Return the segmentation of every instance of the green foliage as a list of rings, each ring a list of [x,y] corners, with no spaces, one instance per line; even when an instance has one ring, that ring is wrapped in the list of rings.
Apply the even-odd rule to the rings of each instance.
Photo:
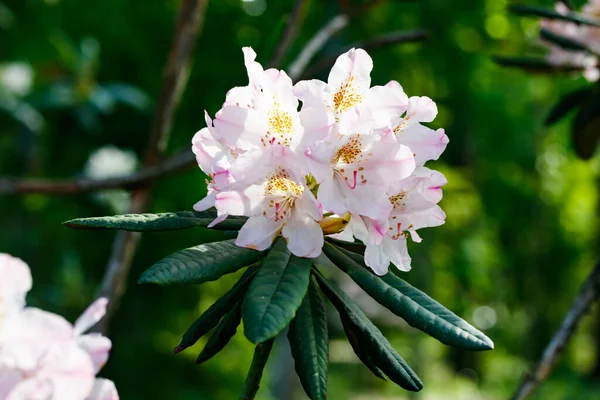
[[[236,271],[261,259],[265,253],[235,246],[232,240],[199,245],[180,251],[157,262],[142,274],[138,281],[139,284],[152,283],[160,285],[197,284],[215,280],[222,276]]]
[[[368,270],[361,257],[349,251],[326,244],[323,251],[336,265],[350,276],[360,287],[381,304],[388,308],[395,314],[403,318],[412,326],[423,331],[448,345],[460,347],[471,350],[488,350],[493,348],[492,341],[476,329],[421,291],[413,287],[395,275],[392,271],[381,277],[376,276]]]
[[[200,364],[208,360],[221,351],[227,344],[235,334],[242,318],[241,301],[238,301],[223,318],[213,333],[196,360],[196,364]]]
[[[314,281],[311,279],[307,293],[302,302],[295,317],[291,322],[289,327],[288,336],[295,363],[295,367],[305,392],[311,400],[325,400],[327,396],[327,377],[329,349],[329,340],[325,304],[320,292]]]
[[[585,45],[578,41],[571,38],[565,37],[558,34],[553,31],[548,29],[542,28],[540,31],[540,38],[541,38],[566,50],[573,51],[589,51]]]
[[[260,343],[272,338],[284,329],[294,317],[307,291],[310,276],[311,260],[294,256],[289,252],[285,239],[281,238],[275,242],[273,247],[264,260],[257,274],[250,284],[243,303],[243,309],[244,331],[247,338],[254,343]]]
[[[230,290],[213,304],[193,323],[183,336],[180,342],[173,352],[177,353],[195,344],[197,340],[203,336],[216,326],[224,315],[231,311],[233,307],[237,307],[236,304],[241,302],[252,279],[258,270],[258,266],[253,266],[248,269]]]
[[[344,293],[331,284],[317,272],[316,276],[320,286],[339,313],[342,320],[352,328],[361,344],[368,354],[370,359],[375,366],[395,383],[407,390],[412,391],[417,391],[421,390],[423,386],[419,378],[394,349],[389,342],[364,314],[356,304]]]
[[[554,10],[543,7],[518,4],[513,4],[508,7],[510,11],[516,14],[525,16],[540,17],[550,19],[554,19],[572,22],[579,24],[600,27],[600,20],[585,17],[577,13],[571,12],[564,14],[562,14]]]
[[[128,214],[102,217],[82,218],[75,219],[64,222],[63,225],[75,229],[110,229],[140,232],[167,231],[185,229],[195,227],[208,227],[217,217],[217,213],[215,209],[201,212],[193,211],[174,212],[154,214]],[[246,218],[233,216],[211,228],[221,230],[239,230],[245,222]]]

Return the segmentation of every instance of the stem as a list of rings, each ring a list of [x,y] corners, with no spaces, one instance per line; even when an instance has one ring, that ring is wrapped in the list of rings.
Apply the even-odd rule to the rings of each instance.
[[[586,279],[572,305],[565,317],[560,328],[555,334],[544,351],[540,360],[534,370],[525,377],[512,399],[515,400],[520,400],[528,398],[550,375],[554,366],[562,354],[566,345],[572,336],[580,320],[600,295],[600,262],[598,262],[594,269]]]
[[[208,0],[183,0],[176,23],[175,32],[167,62],[164,72],[162,86],[155,111],[149,137],[144,166],[148,168],[155,166],[163,155],[167,146],[175,110],[180,100],[189,75],[189,65],[195,42],[203,23]],[[140,237],[139,233],[121,231],[117,233],[103,279],[99,295],[108,298],[109,302],[106,315],[94,329],[106,333],[110,320],[119,306],[121,298],[126,289],[126,285],[134,255],[139,243]],[[140,213],[147,212],[151,198],[151,186],[138,187],[133,193],[129,213]]]
[[[120,177],[104,179],[81,179],[57,181],[50,181],[42,179],[25,179],[21,180],[11,179],[0,179],[0,195],[12,195],[33,193],[37,193],[53,195],[69,195],[94,192],[115,189],[132,189],[149,183],[160,178],[170,174],[190,167],[195,165],[195,158],[192,152],[187,148],[179,152],[157,165],[145,168],[132,174]]]
[[[270,354],[274,341],[274,337],[264,342],[257,344],[255,350],[251,365],[240,400],[253,400],[258,392],[264,369]]]
[[[308,0],[296,0],[293,10],[289,18],[284,32],[279,42],[269,63],[270,68],[278,68],[282,62],[287,52],[296,38],[304,19],[304,15],[309,3]]]

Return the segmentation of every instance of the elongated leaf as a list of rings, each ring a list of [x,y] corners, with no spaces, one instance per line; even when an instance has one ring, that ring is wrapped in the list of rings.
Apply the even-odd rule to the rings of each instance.
[[[519,15],[528,16],[540,17],[548,19],[554,19],[572,22],[579,24],[600,27],[600,20],[589,18],[577,13],[571,12],[564,14],[559,13],[553,9],[538,6],[534,6],[519,4],[513,4],[508,7],[509,10],[514,13]]]
[[[250,369],[246,379],[242,393],[239,400],[253,400],[255,397],[260,387],[260,382],[262,378],[263,372],[271,352],[274,340],[273,338],[267,341],[256,345]]]
[[[65,226],[76,229],[112,229],[141,232],[164,231],[185,229],[195,227],[207,227],[217,216],[216,210],[208,210],[202,212],[188,211],[153,214],[129,214],[101,217],[84,218],[74,219],[63,223]],[[218,230],[239,230],[246,221],[246,217],[241,217],[229,216],[227,219],[211,228]]]
[[[421,291],[415,288],[391,272],[381,277],[370,272],[361,257],[345,250],[331,245],[325,245],[324,250],[328,257],[341,269],[345,272],[364,290],[377,301],[405,320],[410,325],[421,330],[445,344],[472,350],[488,350],[493,348],[493,342],[485,335]]]
[[[566,50],[573,51],[589,51],[585,44],[577,40],[560,35],[549,29],[542,28],[540,31],[540,37],[545,40]]]
[[[326,237],[326,241],[336,245],[336,246],[341,247],[345,249],[360,255],[364,255],[365,251],[366,248],[364,244],[360,242],[350,242],[344,241],[329,237]]]
[[[340,315],[343,328],[348,340],[352,347],[355,353],[364,365],[368,367],[374,375],[386,381],[387,381],[384,374],[374,363],[369,354],[367,349],[365,349],[360,339],[360,335],[352,324],[348,322],[347,318]]]
[[[306,294],[296,314],[295,318],[291,321],[288,333],[288,337],[295,362],[295,368],[307,396],[312,400],[325,400],[327,396],[327,378],[329,343],[327,324],[324,301],[316,284],[311,280]]]
[[[239,302],[241,302],[250,282],[258,270],[258,266],[254,266],[249,268],[229,291],[209,307],[190,327],[183,336],[180,342],[173,352],[176,354],[193,345],[203,336],[216,326],[223,317],[226,314]]]
[[[572,137],[574,147],[576,152],[579,157],[585,160],[590,159],[594,154],[600,139],[600,93],[596,92],[586,100],[578,111],[573,122]]]
[[[543,58],[521,57],[514,57],[496,56],[492,58],[496,63],[503,66],[519,68],[531,73],[540,74],[566,73],[573,72],[582,71],[584,67],[569,65],[557,65],[549,62]]]
[[[545,122],[545,126],[549,126],[559,121],[563,117],[575,108],[583,103],[587,99],[588,99],[593,91],[590,87],[586,87],[581,89],[576,90],[562,97],[554,106],[551,110]]]
[[[233,240],[216,242],[204,244],[186,249],[173,254],[159,261],[143,273],[137,282],[141,284],[150,283],[162,285],[189,284],[198,284],[218,279],[222,276],[236,271],[261,259],[266,252],[263,252],[236,246]]]
[[[275,336],[286,327],[295,315],[307,291],[310,276],[311,260],[291,255],[284,239],[280,237],[266,256],[260,268],[249,287],[243,303],[243,315],[245,335],[254,343],[260,343]]]
[[[235,334],[241,321],[241,302],[238,302],[231,311],[227,313],[215,330],[202,351],[196,360],[196,364],[200,364],[208,360],[222,350]]]
[[[320,286],[345,321],[358,336],[358,340],[374,365],[386,375],[395,383],[407,390],[413,391],[417,391],[421,390],[423,386],[419,378],[394,349],[388,341],[359,308],[345,293],[334,286],[318,273],[315,273]]]

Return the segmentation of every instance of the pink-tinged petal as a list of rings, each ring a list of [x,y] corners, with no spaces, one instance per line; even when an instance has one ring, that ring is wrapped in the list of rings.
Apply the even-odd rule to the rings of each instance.
[[[86,352],[76,346],[71,346],[61,354],[56,363],[49,363],[45,365],[41,375],[51,380],[53,384],[53,400],[77,400],[84,399],[91,393],[95,379],[95,375],[92,363]]]
[[[414,172],[416,165],[411,149],[405,145],[399,144],[394,145],[380,141],[372,149],[372,155],[369,161],[365,165],[369,170],[374,172],[379,178],[371,182],[374,184],[389,184],[394,181],[402,180],[408,177]]]
[[[25,373],[16,369],[5,366],[0,365],[0,399],[7,399],[9,395],[13,390],[18,383],[25,379]]]
[[[442,128],[435,131],[419,124],[414,124],[406,129],[398,132],[396,136],[398,142],[403,144],[409,147],[414,155],[416,164],[422,166],[426,161],[433,160],[437,160],[447,147],[449,140]]]
[[[320,183],[333,177],[333,171],[330,166],[330,161],[335,151],[335,149],[331,143],[326,141],[323,141],[305,151],[306,163],[311,173],[315,178],[318,183]]]
[[[362,217],[362,218],[366,225],[369,238],[369,242],[377,245],[380,244],[384,237],[387,233],[389,224],[388,223],[388,219],[380,220],[381,221],[376,220],[366,217]]]
[[[233,145],[245,149],[250,149],[253,140],[261,135],[261,131],[260,122],[252,109],[247,109],[235,106],[228,105],[218,111],[213,122],[217,134]]]
[[[370,74],[373,68],[373,63],[371,58],[363,49],[353,49],[339,56],[331,70],[328,79],[328,85],[334,93],[339,91],[344,85],[349,84],[353,92],[361,96],[370,86],[371,81]]]
[[[243,47],[242,49],[244,57],[244,63],[246,67],[249,79],[249,83],[252,88],[258,89],[260,82],[261,77],[263,73],[263,68],[259,63],[255,61],[257,55],[254,50],[250,47]]]
[[[83,313],[76,321],[74,325],[74,332],[78,335],[82,334],[102,319],[106,313],[107,303],[108,305],[108,298],[100,297],[93,302]]]
[[[262,185],[253,185],[243,190],[232,190],[218,193],[216,197],[215,206],[219,212],[231,215],[236,215],[249,216],[262,214],[262,209],[261,204],[264,199],[264,190]]]
[[[53,392],[53,384],[51,380],[46,378],[39,378],[35,376],[32,376],[17,383],[8,394],[7,397],[2,397],[3,400],[18,400],[41,399],[45,399],[54,400]]]
[[[373,244],[368,244],[365,250],[364,258],[365,264],[373,270],[376,274],[380,276],[385,275],[388,271],[390,259],[386,254],[382,246]]]
[[[193,208],[196,211],[201,212],[206,210],[215,206],[216,197],[218,192],[213,190],[211,191],[209,188],[209,192],[206,197],[205,197],[194,205]]]
[[[97,378],[94,383],[93,389],[91,395],[85,400],[120,400],[117,390],[113,382],[107,379]]]
[[[254,249],[260,251],[265,250],[270,247],[273,241],[283,227],[283,220],[276,220],[259,215],[257,216],[250,217],[241,229],[235,242],[237,246]]]
[[[263,86],[264,97],[268,97],[277,101],[283,109],[296,111],[298,107],[298,98],[293,93],[293,84],[291,79],[284,70],[269,69],[265,71],[262,87]]]
[[[403,88],[400,84],[400,83],[394,80],[391,80],[384,86],[388,87],[400,89],[403,91]]]
[[[422,194],[422,197],[426,200],[432,203],[436,204],[442,199],[443,195],[442,191],[442,187],[447,184],[447,179],[443,174],[438,171],[430,170],[431,174],[428,180],[426,180],[426,184]]]
[[[248,108],[252,107],[252,102],[253,92],[251,88],[247,86],[243,87],[235,87],[231,89],[227,92],[225,102],[223,106],[231,105],[236,106],[243,108]]]
[[[306,80],[296,83],[293,89],[293,94],[302,101],[302,108],[326,108],[327,105],[331,104],[331,95],[328,91],[328,87],[326,83],[319,80],[314,79],[312,80]]]
[[[289,249],[295,256],[299,257],[314,258],[320,255],[324,242],[323,233],[318,223],[308,216],[304,215],[302,216],[294,216],[287,221],[282,231],[282,236],[286,239]]]
[[[335,116],[325,108],[311,108],[303,107],[299,114],[300,121],[304,129],[304,134],[302,138],[298,143],[298,150],[303,152],[304,151],[316,142],[326,138],[331,131],[335,123]]]
[[[382,244],[386,253],[390,258],[392,263],[400,270],[406,272],[411,269],[411,259],[408,253],[406,237],[402,236],[395,240],[388,237],[384,238]]]
[[[336,179],[335,180],[332,175],[330,178],[323,180],[320,184],[318,192],[318,199],[324,208],[339,215],[343,215],[348,209],[345,203],[345,197],[341,186]]]
[[[364,101],[360,106],[361,112],[370,116],[377,127],[388,125],[393,118],[403,114],[407,109],[409,103],[408,97],[401,88],[384,86],[374,86],[366,92]]]
[[[96,375],[107,362],[112,345],[111,340],[98,333],[92,333],[90,334],[83,335],[78,338],[78,345],[89,355],[94,367]]]
[[[270,170],[271,169],[270,164],[272,160],[271,153],[258,148],[257,149],[253,149],[242,154],[236,159],[229,172],[233,180],[247,184],[252,184],[260,180],[263,180]]]
[[[32,287],[32,279],[30,270],[26,263],[19,259],[4,253],[0,253],[0,316],[12,309],[18,310],[24,307],[26,294]]]
[[[212,136],[209,128],[204,128],[195,134],[192,140],[192,150],[196,157],[197,162],[200,167],[207,175],[212,173],[216,169],[228,168],[233,159],[230,150]]]
[[[219,211],[217,211],[217,218],[215,218],[208,226],[207,224],[207,228],[211,228],[223,221],[230,215],[223,213],[222,213]]]
[[[401,224],[402,230],[414,230],[423,228],[440,226],[445,223],[446,215],[440,207],[436,205],[434,205],[424,210],[415,212],[398,214],[396,221]]]
[[[320,203],[314,196],[310,191],[305,189],[303,193],[300,197],[296,199],[295,204],[295,208],[309,215],[313,220],[319,221],[322,219],[323,215],[322,207]]]
[[[347,210],[353,214],[357,214],[371,218],[375,220],[386,220],[392,209],[392,205],[382,187],[368,184],[357,185],[354,189],[345,188],[344,194]],[[326,209],[331,209],[331,208],[321,201]]]
[[[419,122],[430,122],[434,120],[437,115],[438,111],[437,106],[433,100],[425,96],[421,97],[417,96],[414,96],[409,99],[408,103],[408,107],[407,114],[412,119]]]

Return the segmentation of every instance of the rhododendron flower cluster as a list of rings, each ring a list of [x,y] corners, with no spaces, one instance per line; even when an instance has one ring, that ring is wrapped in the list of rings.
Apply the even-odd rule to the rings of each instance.
[[[583,74],[586,79],[593,82],[600,78],[600,72],[597,54],[600,54],[600,28],[592,26],[577,24],[573,22],[560,20],[543,20],[539,22],[541,27],[561,36],[575,41],[584,45],[594,54],[578,50],[566,49],[550,42],[542,42],[551,50],[546,59],[551,63],[558,66],[568,66],[581,67],[584,69]],[[581,14],[586,17],[594,19],[600,19],[600,0],[590,0],[581,10]],[[556,11],[562,14],[567,14],[570,10],[563,2],[557,2],[555,6]]]
[[[32,278],[29,268],[22,260],[0,253],[0,341],[0,399],[13,400],[31,400],[35,399],[54,400],[118,400],[119,396],[112,381],[94,377],[106,362],[111,348],[111,340],[97,333],[84,333],[105,315],[107,300],[103,298],[97,300],[85,310],[73,325],[60,316],[40,309],[25,306],[25,297],[32,285]]]
[[[399,83],[393,81],[383,86],[371,86],[372,59],[363,49],[352,49],[338,58],[326,82],[318,80],[301,81],[295,84],[284,71],[263,68],[255,59],[256,55],[251,48],[243,48],[249,82],[247,86],[233,88],[227,93],[225,102],[213,119],[206,115],[207,126],[193,137],[192,147],[200,167],[209,177],[208,195],[193,207],[199,212],[215,206],[219,215],[213,225],[232,215],[249,217],[236,239],[237,246],[266,250],[278,235],[285,237],[290,252],[299,257],[318,257],[324,243],[324,226],[330,226],[331,220],[344,215],[351,217],[343,232],[329,232],[344,240],[360,239],[366,246],[365,261],[377,274],[386,274],[390,261],[403,270],[411,269],[406,242],[408,236],[419,242],[418,229],[444,224],[445,214],[437,204],[442,196],[440,187],[447,182],[442,174],[424,167],[426,161],[438,159],[449,141],[443,129],[433,130],[422,124],[432,122],[437,114],[436,104],[428,97],[408,97]]]

